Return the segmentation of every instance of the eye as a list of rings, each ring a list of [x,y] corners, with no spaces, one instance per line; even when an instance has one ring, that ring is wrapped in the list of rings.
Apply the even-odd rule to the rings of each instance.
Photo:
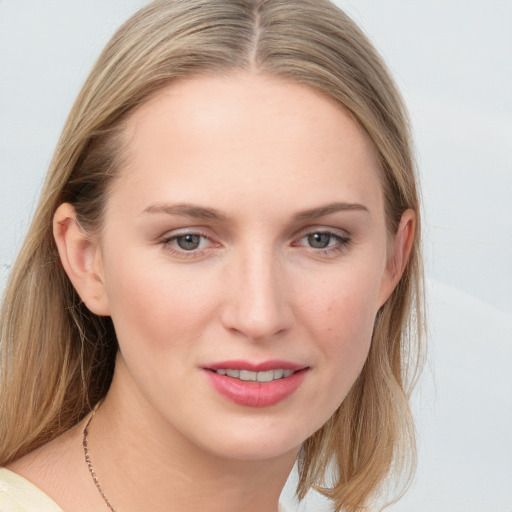
[[[209,248],[215,248],[220,246],[220,244],[214,242],[207,236],[203,234],[195,232],[188,232],[177,233],[172,235],[170,234],[161,239],[161,243],[167,251],[181,257],[196,257],[205,255]]]
[[[199,248],[203,237],[197,234],[185,234],[187,235],[178,236],[174,238],[176,245],[181,249],[187,251],[191,251]]]
[[[300,246],[313,249],[316,252],[326,253],[340,251],[346,248],[350,242],[350,238],[347,234],[335,233],[328,231],[315,231],[304,235],[296,242],[291,245]]]
[[[312,248],[319,249],[323,249],[329,246],[334,240],[333,234],[327,233],[322,233],[314,233],[306,236],[307,242]]]

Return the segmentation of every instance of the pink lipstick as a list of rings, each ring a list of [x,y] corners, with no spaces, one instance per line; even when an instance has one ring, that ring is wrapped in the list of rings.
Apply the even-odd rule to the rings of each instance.
[[[274,360],[256,363],[240,360],[232,360],[219,362],[203,367],[205,374],[216,391],[234,403],[250,407],[266,407],[277,404],[294,393],[303,382],[309,367],[281,360]]]

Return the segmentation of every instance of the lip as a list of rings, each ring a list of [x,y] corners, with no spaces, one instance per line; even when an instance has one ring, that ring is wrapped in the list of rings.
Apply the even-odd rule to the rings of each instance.
[[[277,404],[292,395],[301,385],[309,371],[309,367],[286,361],[275,360],[256,363],[240,360],[218,362],[202,368],[209,382],[216,391],[225,398],[239,405],[257,408],[269,407]],[[217,374],[214,370],[226,368],[259,372],[277,369],[293,370],[296,372],[290,376],[269,382],[244,381],[224,375]]]
[[[233,369],[253,371],[258,372],[279,369],[298,371],[307,367],[307,365],[301,365],[288,361],[275,359],[277,360],[270,360],[258,363],[256,363],[244,360],[231,360],[218,362],[202,366],[205,369],[215,370],[224,369]]]

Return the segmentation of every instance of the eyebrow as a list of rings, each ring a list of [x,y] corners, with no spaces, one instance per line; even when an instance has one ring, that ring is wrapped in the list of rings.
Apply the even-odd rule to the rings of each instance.
[[[321,217],[342,211],[358,211],[370,213],[367,207],[361,204],[357,203],[338,202],[334,202],[326,205],[311,209],[300,212],[295,215],[295,220],[300,221],[308,220]]]
[[[146,208],[142,213],[161,213],[201,219],[223,221],[227,221],[228,217],[215,208],[203,207],[188,203],[169,204],[163,203],[152,205]],[[294,221],[303,221],[321,217],[342,211],[354,211],[369,212],[367,207],[358,203],[334,202],[319,207],[306,210],[297,213],[294,217]]]
[[[217,210],[212,208],[202,207],[187,203],[179,203],[177,204],[158,204],[152,205],[146,208],[142,213],[163,213],[171,215],[176,215],[200,219],[216,220],[221,221],[226,221],[227,217]]]

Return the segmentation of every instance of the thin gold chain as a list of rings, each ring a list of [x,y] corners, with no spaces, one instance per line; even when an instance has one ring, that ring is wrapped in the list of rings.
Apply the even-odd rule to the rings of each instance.
[[[90,474],[96,487],[107,506],[112,512],[116,512],[102,488],[99,481],[93,466],[88,446],[88,429],[91,422],[94,416],[99,405],[99,403],[93,410],[90,417],[85,426],[83,430],[83,434],[82,445],[84,452],[85,460]]]

